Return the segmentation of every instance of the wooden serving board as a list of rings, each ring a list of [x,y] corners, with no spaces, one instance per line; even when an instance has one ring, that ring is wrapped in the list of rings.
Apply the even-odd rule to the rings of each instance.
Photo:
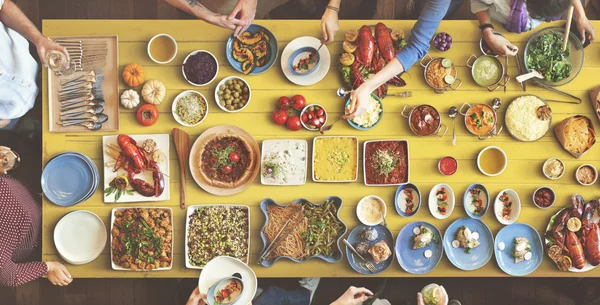
[[[61,39],[78,40],[82,40],[94,42],[107,42],[107,48],[106,65],[102,67],[102,74],[105,78],[102,82],[102,89],[105,103],[104,108],[104,112],[109,118],[103,125],[99,131],[112,132],[119,131],[119,98],[118,85],[119,79],[118,56],[118,36],[52,36],[51,40]],[[58,124],[60,117],[60,102],[58,99],[58,92],[61,80],[74,78],[90,72],[85,70],[81,72],[76,72],[70,75],[64,76],[56,76],[55,73],[48,68],[48,94],[49,116],[49,132],[87,132],[92,131],[85,127],[77,125],[71,126],[63,126]]]

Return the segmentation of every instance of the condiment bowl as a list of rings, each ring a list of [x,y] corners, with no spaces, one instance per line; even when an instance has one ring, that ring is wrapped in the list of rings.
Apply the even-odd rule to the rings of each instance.
[[[328,113],[326,109],[322,106],[318,104],[308,104],[310,105],[306,105],[302,110],[300,114],[300,119],[306,111],[308,111],[311,106],[317,106],[323,109],[324,111],[325,120],[321,125],[321,126],[326,125],[328,118]],[[301,120],[300,120],[303,127],[308,130],[311,131],[318,131],[319,129],[319,127],[312,129],[314,128],[309,128],[307,124]]]
[[[416,214],[421,207],[422,197],[420,192],[417,186],[411,183],[407,183],[399,186],[396,192],[395,197],[395,208],[398,214],[403,217],[410,217]],[[402,209],[401,204],[404,206],[406,205],[406,196],[403,192],[406,188],[410,188],[417,194],[413,194],[413,200],[416,204],[416,206],[412,212],[408,213],[405,212],[406,208]]]
[[[194,90],[186,90],[177,95],[172,104],[172,114],[174,118],[180,125],[188,127],[193,127],[198,125],[204,121],[204,120],[207,116],[209,111],[209,107],[207,99],[199,92]],[[177,110],[177,103],[181,97],[187,96],[189,95],[195,95],[200,97],[204,102],[206,106],[206,112],[200,121],[194,124],[190,124],[183,122],[177,113],[176,108]]]
[[[377,225],[382,222],[387,213],[387,207],[383,199],[375,195],[370,195],[362,198],[359,202],[356,209],[357,216],[361,223],[368,226],[373,226]],[[369,222],[365,219],[362,217],[360,212],[363,207],[368,199],[373,199],[379,203],[381,212],[383,213],[383,216],[380,216],[378,220],[374,222]]]
[[[546,178],[550,179],[551,180],[557,180],[561,178],[564,174],[566,170],[566,167],[563,161],[557,158],[553,158],[550,158],[545,161],[542,167],[542,172]],[[556,160],[559,162],[563,165],[563,170],[559,176],[557,177],[552,177],[547,174],[544,170],[549,163],[550,162],[554,160]]]
[[[489,208],[490,202],[490,198],[488,190],[483,185],[479,184],[471,184],[466,190],[463,198],[464,208],[467,215],[471,218],[475,219],[479,219],[483,217],[487,212]],[[473,204],[472,195],[469,193],[476,188],[481,190],[480,196],[482,195],[486,196],[484,202],[483,200],[484,208],[483,212],[476,214],[474,210],[469,209]]]
[[[441,158],[438,162],[438,169],[441,174],[445,176],[448,176],[452,175],[457,172],[459,166],[458,161],[454,158],[450,156],[448,156]],[[447,173],[444,172],[442,168],[442,164],[444,161],[453,162],[456,164],[456,169],[455,167],[454,171]]]
[[[577,169],[575,173],[575,177],[578,183],[584,186],[588,186],[592,185],[597,181],[598,177],[598,172],[596,168],[593,165],[589,164],[581,164]],[[592,182],[588,184],[584,184],[579,178],[578,176],[578,172],[584,167],[591,167],[593,170],[595,176]]]
[[[449,185],[445,184],[436,184],[431,190],[429,196],[428,206],[431,213],[436,219],[445,219],[449,217],[452,213],[454,209],[455,205],[455,197],[454,193],[452,189]],[[447,198],[443,201],[448,204],[445,206],[446,210],[445,215],[443,215],[438,211],[437,192],[440,188],[444,188]]]
[[[500,147],[494,146],[489,146],[480,151],[477,158],[477,164],[478,168],[484,175],[492,177],[497,176],[503,173],[505,170],[508,164],[508,159],[506,154]],[[501,171],[497,173],[488,173],[483,170],[481,166],[481,157],[483,153],[490,149],[495,149],[501,152],[503,156],[504,165]]]
[[[219,72],[219,63],[215,55],[208,51],[204,50],[196,50],[187,55],[182,64],[182,72],[183,76],[187,82],[194,86],[199,86],[197,87],[205,86],[209,84],[216,79],[217,76]],[[215,61],[216,65],[216,69],[215,74],[210,81],[207,82],[203,84],[197,84],[189,80],[185,72],[185,71],[184,67],[189,58],[194,55],[201,52],[209,54]]]
[[[543,209],[547,209],[553,206],[553,205],[556,201],[556,195],[553,189],[549,187],[545,186],[540,186],[542,187],[537,188],[533,194],[532,197],[532,199],[534,203],[538,208]],[[546,189],[549,190],[552,195],[553,198],[551,204],[546,207],[539,205],[538,204],[535,199],[535,194],[542,189]]]
[[[171,36],[167,34],[161,33],[163,34],[158,34],[151,38],[152,39],[148,42],[147,49],[147,53],[151,60],[158,64],[166,64],[172,61],[176,56],[178,52],[178,46],[176,40]],[[175,47],[175,49],[174,53],[171,58],[170,58],[166,61],[159,61],[154,58],[151,53],[150,48],[151,45],[154,40],[160,37],[168,37],[173,43]]]
[[[377,121],[372,125],[368,127],[364,127],[356,123],[351,119],[347,120],[349,124],[353,127],[358,130],[369,130],[373,128],[378,125],[381,121],[383,117],[384,111],[383,104],[381,100],[375,94],[371,94],[371,97],[378,101],[380,105],[381,112]],[[348,99],[347,104],[346,102],[345,109],[346,109],[350,106],[351,100],[352,99]]]
[[[309,56],[309,54],[316,54],[318,50],[313,47],[309,46],[304,47],[300,48],[295,51],[289,56],[287,65],[290,72],[297,76],[307,76],[311,74],[316,71],[320,64],[320,60],[317,60],[316,64],[310,69],[303,73],[297,72],[293,67],[298,64],[300,60],[301,60]]]
[[[222,305],[231,305],[235,304],[241,295],[244,289],[244,285],[240,274],[234,274],[233,276],[227,277],[222,279],[218,281],[212,286],[208,289],[207,298],[208,304],[213,305],[221,304]],[[216,298],[218,293],[224,288],[232,281],[236,281],[241,286],[240,291],[236,298],[232,298],[231,300],[227,300],[219,301]]]
[[[521,203],[517,193],[511,189],[505,189],[498,194],[495,200],[494,205],[494,213],[497,219],[501,224],[505,225],[509,225],[517,221],[520,214],[521,208]],[[503,203],[500,199],[505,192],[512,201],[511,209],[510,214],[510,219],[505,219],[502,217]]]
[[[252,90],[247,81],[246,81],[242,78],[234,76],[230,76],[221,80],[216,86],[214,95],[216,103],[219,107],[221,109],[226,112],[232,113],[239,112],[246,108],[249,104],[251,100],[252,95],[251,94]],[[241,108],[236,110],[230,110],[225,107],[226,106],[221,105],[218,94],[219,88],[223,85],[230,80],[241,80],[245,85],[248,89],[248,100],[246,104]]]

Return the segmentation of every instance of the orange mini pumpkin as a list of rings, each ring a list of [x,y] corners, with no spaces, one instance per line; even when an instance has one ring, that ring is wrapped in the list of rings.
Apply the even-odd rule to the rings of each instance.
[[[125,83],[131,87],[137,87],[143,84],[145,80],[145,74],[142,67],[138,64],[128,64],[123,71],[123,79]]]

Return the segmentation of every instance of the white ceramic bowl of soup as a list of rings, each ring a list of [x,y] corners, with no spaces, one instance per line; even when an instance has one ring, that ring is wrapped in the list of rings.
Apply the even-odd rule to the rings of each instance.
[[[506,154],[500,147],[494,146],[489,146],[480,151],[477,157],[477,165],[479,169],[484,175],[493,177],[502,174],[505,170],[508,163],[508,159]],[[488,172],[489,166],[482,162],[503,162],[502,166],[500,167],[498,171],[494,172]],[[496,151],[494,156],[492,157],[497,159],[492,161],[486,160],[482,160],[482,157],[486,157],[491,151]]]
[[[176,57],[178,50],[177,42],[173,37],[167,34],[162,33],[154,36],[149,42],[147,48],[147,52],[150,59],[156,63],[161,64],[166,64],[172,61]],[[157,54],[153,55],[152,50],[153,42],[155,46],[160,43],[168,43],[172,44],[172,48],[174,49],[173,53],[170,57],[160,60],[164,58],[156,58]],[[168,46],[163,47],[167,49],[170,47]]]
[[[387,208],[385,202],[379,197],[374,195],[366,196],[359,201],[356,212],[358,218],[360,222],[368,226],[374,226],[382,222],[387,212]],[[376,214],[379,213],[379,215]]]

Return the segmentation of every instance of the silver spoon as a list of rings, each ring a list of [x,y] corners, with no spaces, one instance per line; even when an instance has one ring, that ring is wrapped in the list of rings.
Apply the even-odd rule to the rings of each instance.
[[[381,216],[383,220],[383,224],[386,228],[387,227],[387,223],[385,219],[385,217],[383,213],[383,212],[380,211]]]
[[[449,108],[449,117],[452,118],[453,126],[453,132],[452,145],[456,145],[455,125],[455,118],[457,115],[458,111],[457,107],[453,106]]]
[[[89,121],[97,123],[103,123],[107,121],[109,117],[105,114],[101,113],[90,117],[78,118],[70,118],[72,117],[62,119],[62,121],[58,124],[62,124],[74,122],[79,123]]]
[[[69,111],[65,112],[61,112],[61,116],[73,117],[87,113],[95,114],[99,114],[103,112],[104,110],[103,106],[97,105],[96,106],[92,106],[90,109],[83,111],[75,112]]]
[[[353,90],[346,90],[346,89],[342,87],[342,88],[337,89],[337,91],[336,93],[338,97],[342,98],[351,93],[355,91]]]
[[[98,106],[103,106],[105,105],[105,101],[101,99],[95,99],[91,101],[89,101],[89,102],[85,100],[68,103],[62,104],[61,106],[61,110],[66,111],[81,108],[88,106],[95,106],[100,105]],[[79,105],[77,105],[83,102],[88,102],[87,104]]]
[[[327,126],[323,125],[319,128],[319,132],[322,134],[324,134],[324,132],[331,130],[333,126],[334,125],[339,121],[343,119],[340,117],[333,123]]]
[[[90,130],[94,130],[93,131],[101,129],[102,125],[103,124],[92,122],[81,122],[83,123],[81,123],[65,125],[62,126],[69,126],[78,125],[83,126]]]

